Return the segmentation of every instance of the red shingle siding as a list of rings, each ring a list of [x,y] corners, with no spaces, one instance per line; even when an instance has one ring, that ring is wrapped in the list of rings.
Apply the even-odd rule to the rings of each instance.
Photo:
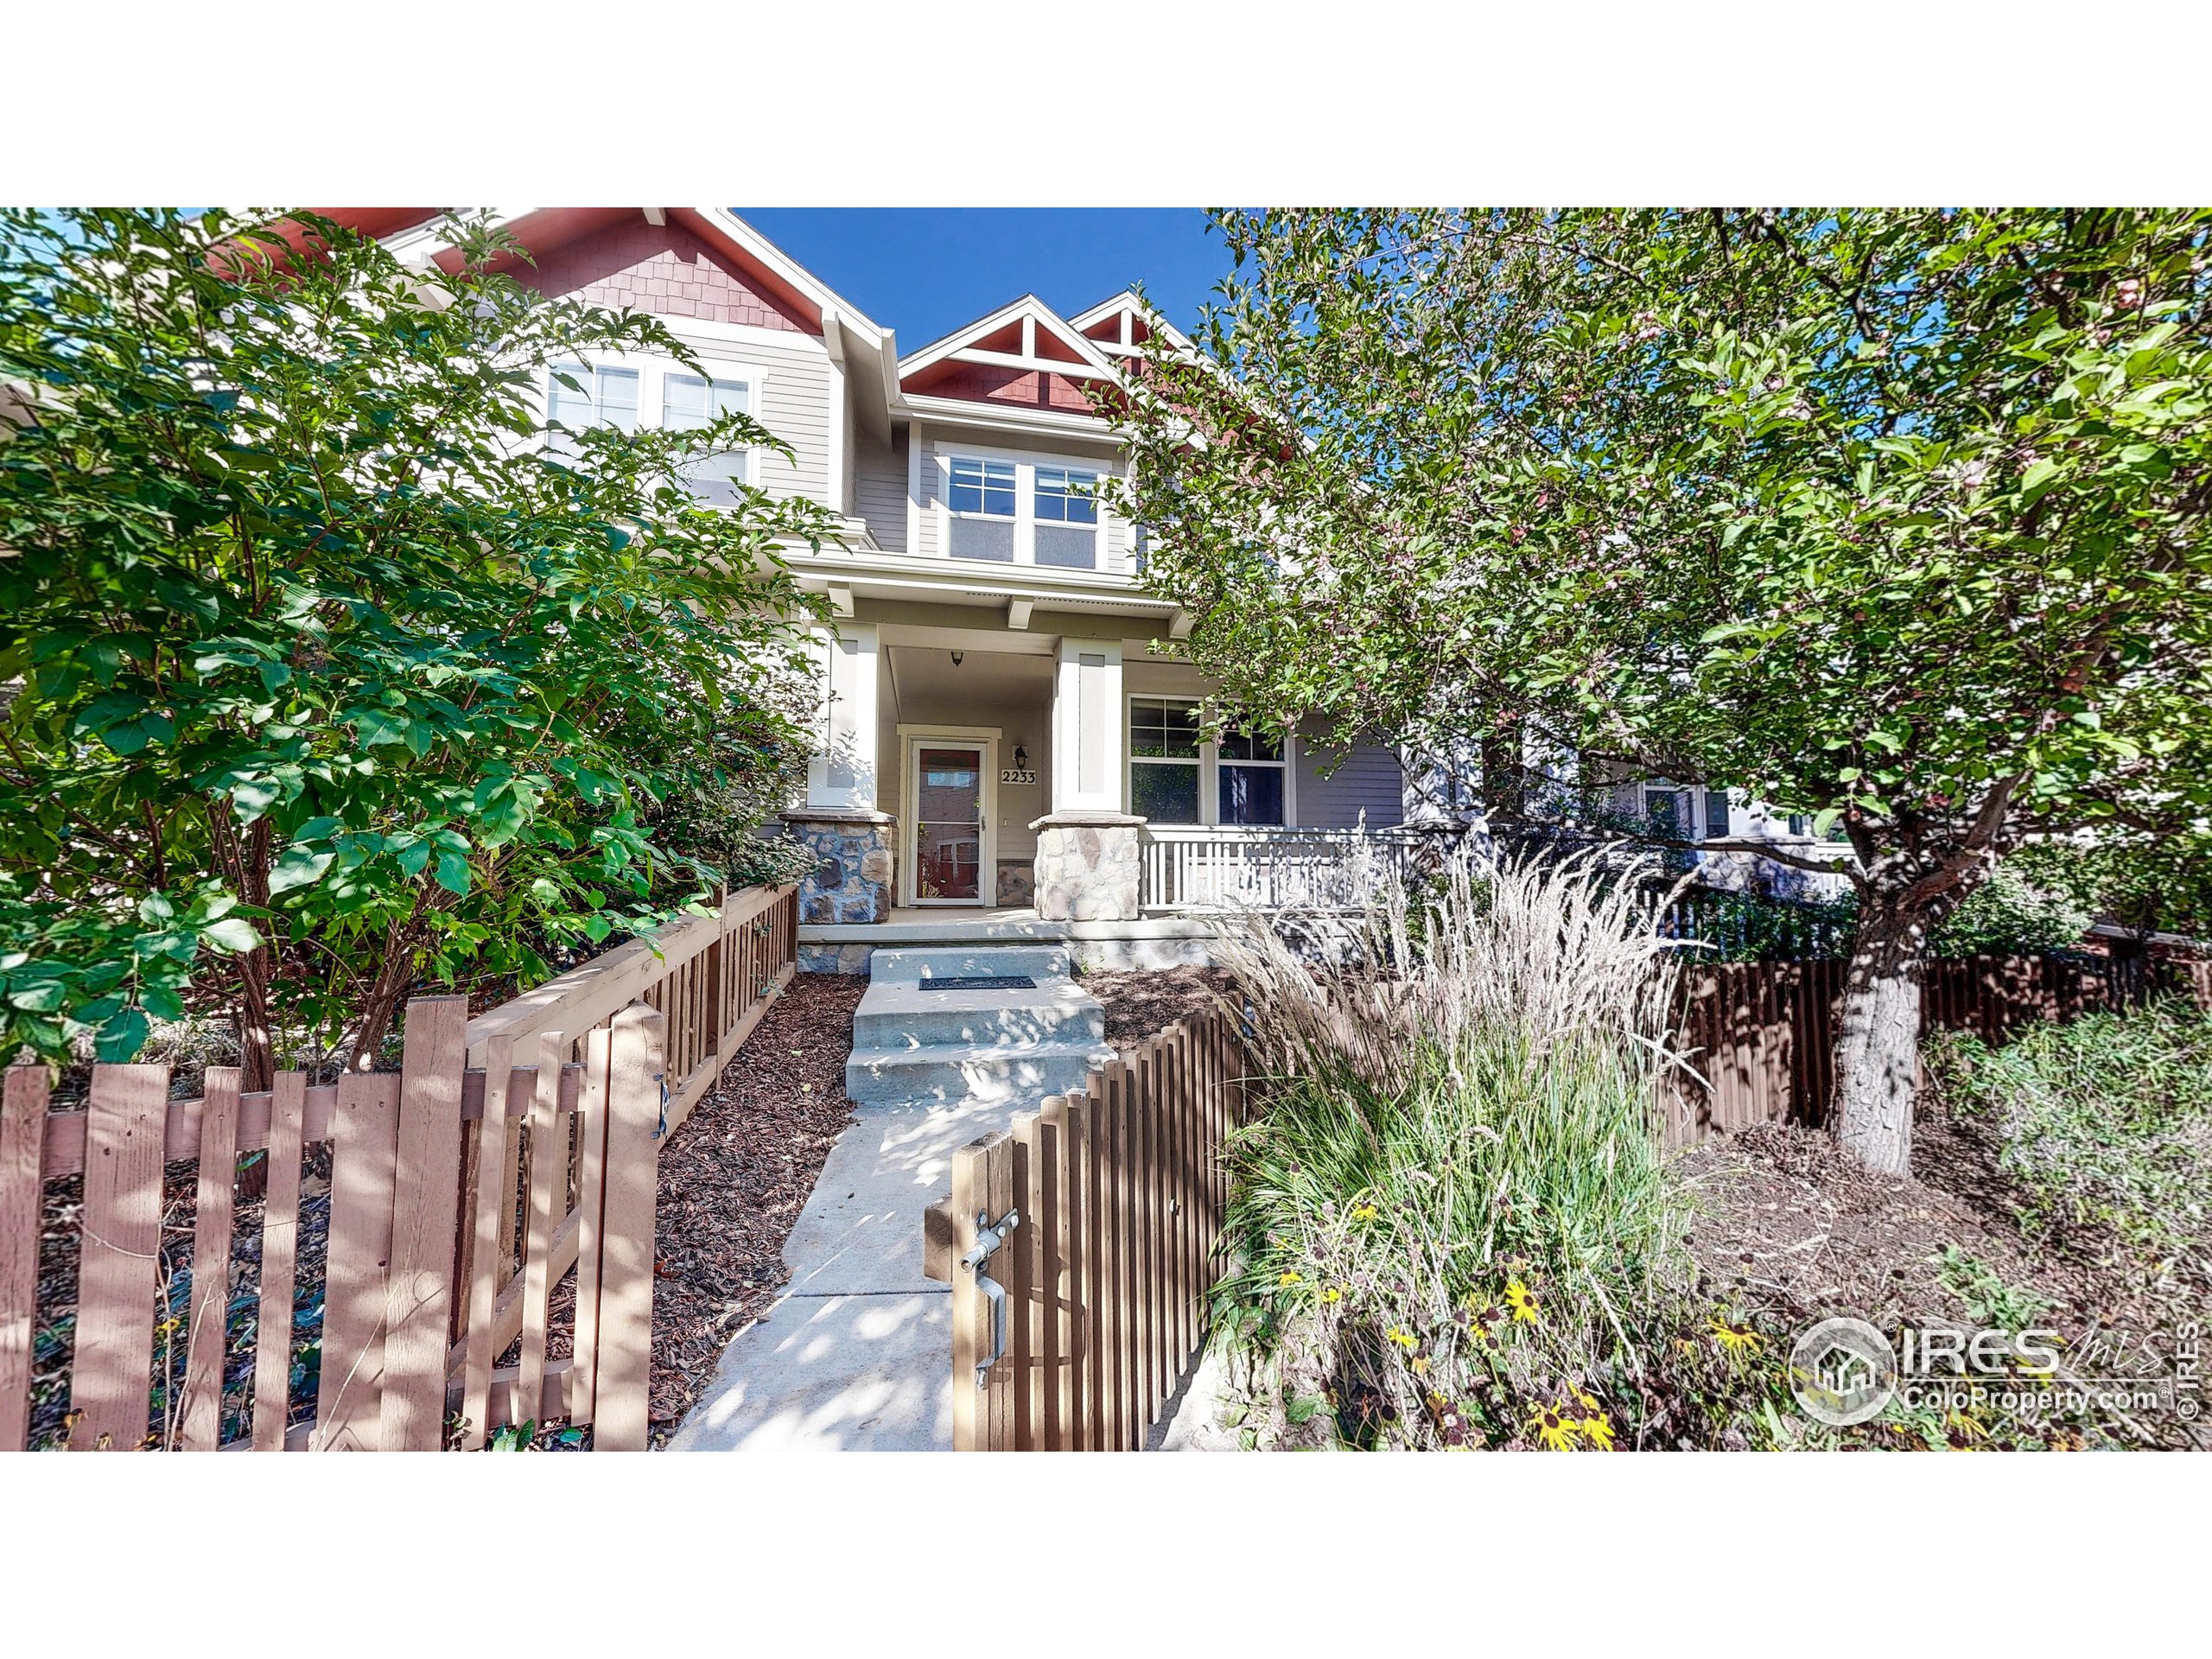
[[[810,322],[752,283],[731,261],[710,251],[697,237],[677,226],[657,226],[640,220],[594,232],[539,257],[536,267],[523,266],[515,273],[523,283],[547,295],[577,296],[596,304],[810,334],[819,332]]]
[[[1094,412],[1081,383],[1065,376],[989,365],[967,364],[955,361],[908,380],[906,389],[917,394],[1084,414]]]

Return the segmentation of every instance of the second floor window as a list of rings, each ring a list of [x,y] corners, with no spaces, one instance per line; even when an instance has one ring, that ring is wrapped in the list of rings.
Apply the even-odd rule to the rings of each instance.
[[[576,362],[554,365],[549,376],[548,420],[572,432],[604,424],[626,433],[638,429],[639,372],[632,368],[592,367]],[[556,434],[551,444],[556,454],[575,454],[576,446]]]
[[[1036,563],[1089,569],[1096,568],[1097,474],[1068,469],[1039,467],[1034,474],[1034,560]]]
[[[1014,462],[956,457],[951,461],[948,505],[950,512],[950,553],[954,557],[1003,562],[1014,560],[1016,509],[1016,470]]]
[[[749,413],[749,388],[743,381],[708,380],[693,375],[671,373],[663,378],[663,425],[669,429],[701,429],[727,415]],[[718,505],[734,505],[741,488],[748,482],[749,452],[742,448],[704,454],[685,467],[685,480],[692,493],[703,501]]]

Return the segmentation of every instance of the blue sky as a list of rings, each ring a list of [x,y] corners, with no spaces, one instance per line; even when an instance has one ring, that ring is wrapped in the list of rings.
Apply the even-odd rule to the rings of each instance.
[[[1230,263],[1226,251],[1198,209],[814,209],[737,207],[733,209],[881,326],[895,329],[900,353],[909,353],[1029,291],[1065,316],[1142,281],[1150,298],[1171,321],[1187,328]]]

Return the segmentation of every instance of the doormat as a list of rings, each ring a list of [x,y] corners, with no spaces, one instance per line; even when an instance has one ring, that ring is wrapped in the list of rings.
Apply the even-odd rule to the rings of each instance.
[[[1036,982],[1033,976],[1007,975],[1001,976],[934,976],[919,981],[920,988],[931,989],[976,990],[1017,989],[1034,988]]]

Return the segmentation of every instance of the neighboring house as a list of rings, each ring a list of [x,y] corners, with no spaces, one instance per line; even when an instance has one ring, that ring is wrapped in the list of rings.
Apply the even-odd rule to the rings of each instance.
[[[654,313],[706,365],[704,377],[653,357],[601,356],[573,373],[588,391],[548,387],[549,411],[568,424],[690,424],[732,409],[749,413],[793,451],[722,456],[699,486],[710,500],[734,482],[818,500],[841,518],[840,545],[790,554],[803,585],[826,595],[836,622],[817,631],[825,697],[822,749],[788,823],[823,855],[801,897],[809,965],[864,968],[868,944],[976,936],[1069,938],[1089,943],[1094,961],[1134,963],[1190,959],[1204,931],[1181,913],[1230,898],[1276,904],[1325,897],[1353,842],[1404,819],[1405,785],[1397,754],[1379,742],[1332,753],[1313,731],[1237,734],[1204,741],[1198,712],[1213,683],[1178,657],[1189,620],[1142,588],[1143,532],[1096,499],[1097,485],[1124,468],[1121,437],[1087,394],[1115,383],[1154,325],[1128,292],[1065,318],[1029,294],[902,358],[892,334],[722,208],[505,209],[501,223],[533,256],[513,273],[532,287]],[[438,210],[325,209],[416,261],[442,253]]]

